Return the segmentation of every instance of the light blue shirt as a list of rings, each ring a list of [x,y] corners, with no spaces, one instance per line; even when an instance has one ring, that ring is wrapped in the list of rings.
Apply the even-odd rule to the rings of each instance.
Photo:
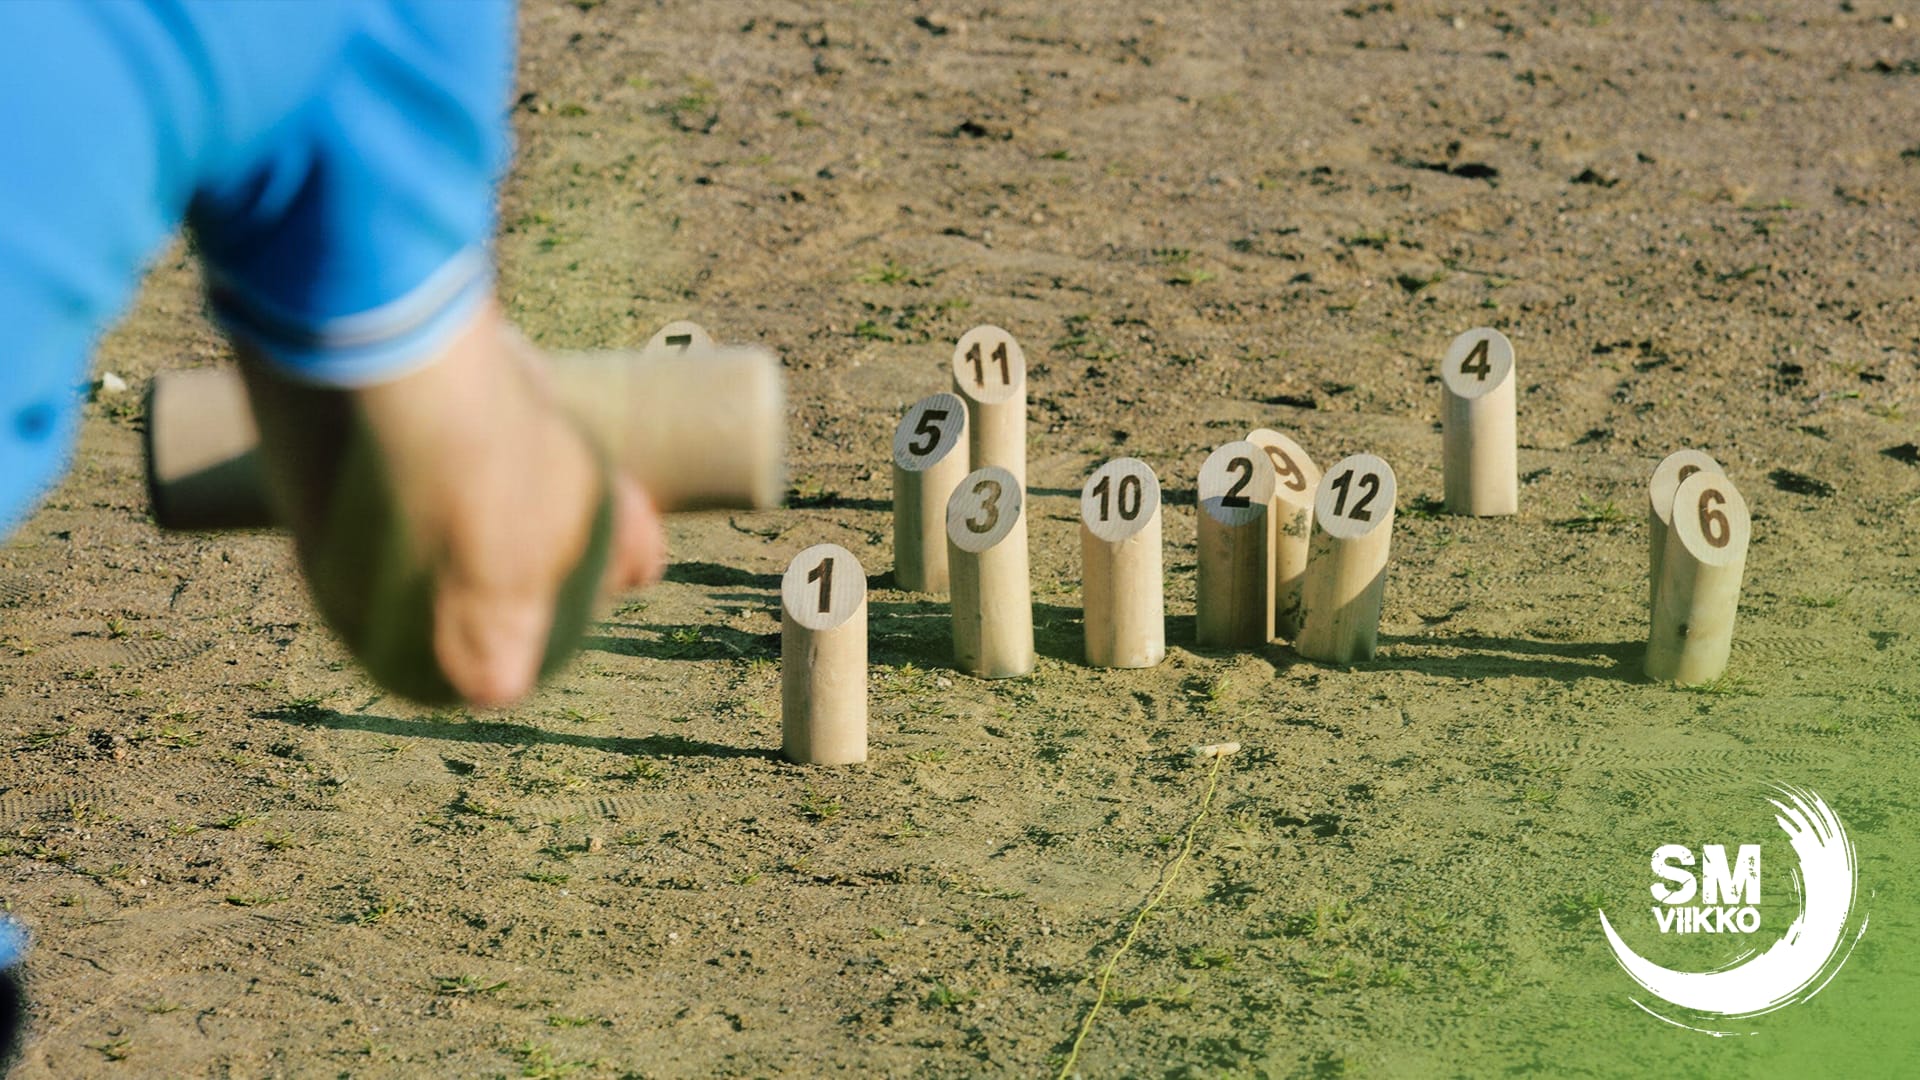
[[[514,14],[512,0],[314,0],[310,2],[13,0],[0,4],[0,537],[15,527],[64,468],[77,425],[78,391],[97,335],[125,308],[146,264],[184,218],[203,258],[212,308],[222,324],[296,378],[348,387],[388,379],[435,354],[483,302],[490,288],[495,183],[507,160],[506,106],[511,80]]]

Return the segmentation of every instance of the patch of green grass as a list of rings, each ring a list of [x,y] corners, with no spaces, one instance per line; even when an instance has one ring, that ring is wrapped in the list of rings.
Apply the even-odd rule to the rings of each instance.
[[[521,1067],[520,1076],[526,1080],[558,1080],[595,1067],[598,1063],[591,1060],[561,1060],[551,1048],[528,1040],[509,1048],[507,1052]]]
[[[802,801],[796,806],[800,813],[809,820],[818,823],[834,818],[842,812],[840,803],[822,798],[810,788],[805,791]]]
[[[509,983],[505,980],[488,983],[465,974],[455,976],[437,977],[432,988],[436,996],[457,997],[471,997],[495,993],[507,987]]]
[[[1565,894],[1554,899],[1547,907],[1547,913],[1568,929],[1586,927],[1605,904],[1605,895],[1595,889],[1578,893]]]
[[[853,329],[853,334],[857,339],[889,342],[893,340],[893,336],[877,322],[869,319],[857,323]]]
[[[1183,951],[1180,955],[1181,963],[1188,968],[1201,970],[1224,969],[1233,967],[1234,957],[1227,949],[1209,946],[1197,946]]]
[[[528,880],[539,884],[558,885],[567,883],[570,879],[570,875],[566,873],[534,870],[526,872],[523,876]]]
[[[264,815],[243,811],[238,811],[213,823],[212,827],[227,830],[237,830],[245,828],[264,820]]]
[[[43,749],[64,739],[76,729],[72,725],[55,728],[37,729],[27,734],[23,740],[23,745],[26,749],[35,750]]]
[[[922,998],[922,1007],[929,1010],[944,1010],[957,1012],[978,998],[977,992],[959,989],[943,981],[936,981]]]
[[[233,906],[247,908],[267,906],[284,901],[288,898],[287,894],[251,892],[230,894],[224,899],[226,903]]]
[[[1554,522],[1555,527],[1575,532],[1593,532],[1624,523],[1627,519],[1626,513],[1612,500],[1595,500],[1583,495],[1579,498],[1578,513],[1572,517]]]
[[[122,1037],[105,1042],[84,1044],[89,1048],[101,1053],[107,1061],[118,1062],[126,1060],[130,1053],[130,1047],[131,1041],[129,1037]]]
[[[1167,280],[1169,284],[1180,286],[1191,286],[1201,284],[1216,279],[1218,275],[1211,271],[1200,268],[1187,268],[1174,272]]]

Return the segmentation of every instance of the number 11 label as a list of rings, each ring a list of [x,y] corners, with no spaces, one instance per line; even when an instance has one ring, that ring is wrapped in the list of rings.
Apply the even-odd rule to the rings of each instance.
[[[1024,354],[1016,340],[1004,329],[990,324],[972,328],[959,339],[953,355],[952,368],[955,387],[969,398],[984,404],[995,404],[1008,401],[1024,390],[1025,366]]]

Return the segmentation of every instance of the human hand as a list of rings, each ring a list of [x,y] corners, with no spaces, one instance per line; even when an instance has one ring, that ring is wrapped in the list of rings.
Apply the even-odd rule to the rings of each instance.
[[[665,563],[665,537],[653,503],[634,480],[604,465],[547,394],[538,359],[489,304],[444,352],[424,367],[389,382],[353,390],[295,384],[254,358],[244,364],[267,471],[320,609],[377,681],[392,690],[427,701],[459,699],[487,708],[511,704],[571,653],[599,595],[657,582]]]

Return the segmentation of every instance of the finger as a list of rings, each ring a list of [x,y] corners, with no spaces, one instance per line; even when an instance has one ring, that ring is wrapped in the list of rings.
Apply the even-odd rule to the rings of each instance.
[[[435,597],[434,652],[443,674],[458,695],[481,709],[509,706],[529,694],[536,682],[553,613],[552,598],[504,598],[496,593],[454,585],[442,588]]]
[[[667,560],[667,542],[661,516],[651,498],[641,486],[628,475],[616,471],[613,476],[614,518],[613,551],[609,563],[605,587],[610,591],[630,590],[651,586],[663,578]]]

